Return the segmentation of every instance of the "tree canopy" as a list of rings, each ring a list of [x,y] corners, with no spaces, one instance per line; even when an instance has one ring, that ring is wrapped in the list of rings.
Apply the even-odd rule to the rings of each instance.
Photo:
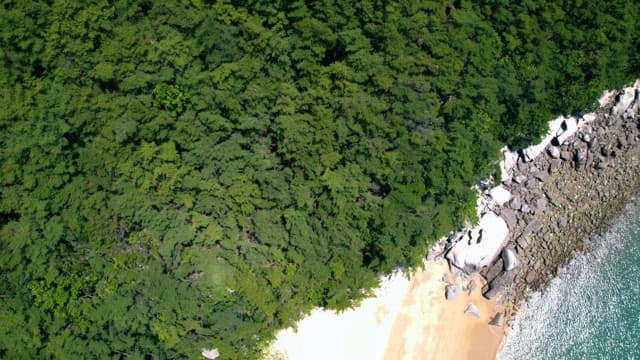
[[[603,4],[583,1],[281,1],[10,1],[0,7],[0,358],[195,358],[203,348],[218,348],[222,359],[255,358],[278,329],[288,326],[316,305],[345,310],[367,295],[381,273],[419,266],[428,246],[475,215],[474,183],[494,172],[502,144],[518,148],[537,140],[552,115],[590,110],[603,90],[621,86],[640,74],[640,3],[630,0],[613,0]]]

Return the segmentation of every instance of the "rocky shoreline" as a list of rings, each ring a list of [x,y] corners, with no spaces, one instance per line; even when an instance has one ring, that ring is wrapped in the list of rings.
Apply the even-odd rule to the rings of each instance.
[[[459,233],[449,237],[438,254],[446,254],[452,269],[457,269],[462,276],[479,272],[487,281],[481,291],[487,299],[499,295],[507,307],[506,314],[496,314],[495,325],[502,325],[504,318],[511,319],[520,303],[525,301],[530,291],[543,290],[548,283],[577,252],[583,249],[585,241],[605,232],[640,187],[640,126],[638,119],[640,104],[640,80],[632,87],[613,92],[601,100],[601,107],[596,112],[577,118],[561,118],[560,125],[548,144],[537,145],[537,153],[532,155],[531,148],[518,152],[507,174],[498,187],[483,192],[483,197],[495,197],[484,212],[497,215],[507,224],[508,232],[505,238],[486,239],[480,230],[474,230],[481,235],[468,240]],[[469,244],[493,241],[498,252],[491,257],[489,265],[478,268],[451,256],[459,242],[467,240]]]

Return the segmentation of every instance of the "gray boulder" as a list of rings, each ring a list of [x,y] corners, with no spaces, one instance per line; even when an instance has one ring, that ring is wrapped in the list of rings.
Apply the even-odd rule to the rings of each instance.
[[[521,200],[518,196],[514,196],[509,203],[509,207],[514,210],[519,210],[521,206]]]
[[[560,153],[559,149],[555,146],[550,146],[548,150],[548,153],[550,157],[556,159],[560,157]]]
[[[541,197],[537,199],[535,203],[536,209],[537,211],[541,211],[545,210],[547,205],[547,200],[543,197]]]
[[[517,257],[514,250],[506,248],[502,252],[502,257],[504,265],[504,270],[506,271],[510,271],[516,268],[519,264]]]
[[[515,213],[511,209],[503,208],[501,211],[500,215],[505,221],[510,231],[514,231],[517,224],[517,219]]]
[[[546,171],[540,171],[536,173],[535,178],[541,181],[542,182],[546,181],[549,176],[549,173]]]
[[[532,219],[527,225],[523,231],[522,235],[525,236],[536,233],[538,231],[542,228],[542,223],[537,219]]]
[[[480,318],[480,312],[478,308],[472,303],[470,303],[467,308],[466,308],[464,313],[468,315]]]
[[[447,287],[446,285],[445,298],[448,300],[453,300],[459,297],[462,292],[462,290],[460,286],[456,285],[448,285]]]
[[[497,312],[491,320],[490,319],[489,325],[501,327],[504,325],[504,321],[505,317],[504,312]]]
[[[513,182],[517,184],[521,184],[525,182],[527,180],[526,176],[522,175],[518,175],[513,178]]]

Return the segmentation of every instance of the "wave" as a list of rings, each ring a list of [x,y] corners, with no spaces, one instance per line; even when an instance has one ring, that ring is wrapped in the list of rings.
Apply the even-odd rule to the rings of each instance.
[[[589,240],[585,251],[577,255],[548,286],[545,291],[532,293],[526,305],[519,309],[497,359],[640,359],[640,207],[630,204],[622,216],[605,235]]]

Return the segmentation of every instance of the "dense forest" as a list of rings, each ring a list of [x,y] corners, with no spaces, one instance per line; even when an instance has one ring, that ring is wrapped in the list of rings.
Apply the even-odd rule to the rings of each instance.
[[[202,348],[218,348],[221,360],[255,358],[279,328],[287,327],[316,305],[344,310],[368,294],[380,275],[398,267],[419,267],[428,245],[475,216],[475,183],[494,173],[503,144],[517,148],[536,140],[552,116],[590,110],[604,89],[618,87],[640,75],[640,3],[633,0],[606,1],[379,1],[136,1],[4,0],[0,14],[0,359],[197,358]]]

